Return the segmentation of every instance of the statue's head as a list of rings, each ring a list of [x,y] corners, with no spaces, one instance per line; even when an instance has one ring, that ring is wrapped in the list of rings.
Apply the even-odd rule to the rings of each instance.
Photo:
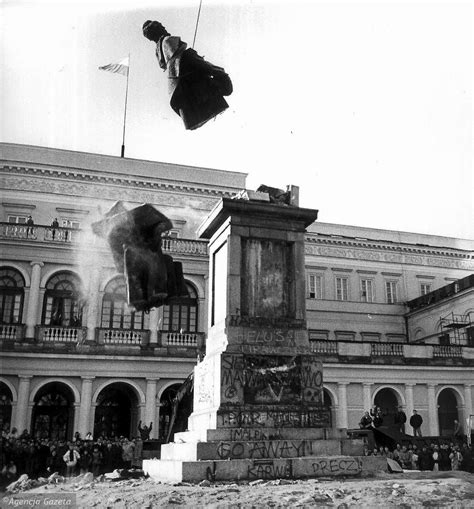
[[[142,29],[143,31],[143,35],[148,39],[157,43],[162,36],[170,35],[163,25],[157,21],[147,20],[143,25]]]

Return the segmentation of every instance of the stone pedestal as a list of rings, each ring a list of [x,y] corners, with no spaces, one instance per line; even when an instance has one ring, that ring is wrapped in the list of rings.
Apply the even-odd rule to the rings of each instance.
[[[261,201],[222,199],[200,228],[200,237],[209,239],[210,275],[209,329],[204,360],[194,370],[194,410],[188,421],[188,432],[176,434],[175,443],[162,446],[161,460],[144,460],[143,469],[158,481],[197,481],[206,478],[211,480],[325,476],[330,475],[356,475],[364,470],[380,469],[382,462],[362,457],[363,445],[361,441],[331,437],[328,430],[331,415],[323,406],[323,365],[310,350],[306,323],[304,244],[304,231],[317,217],[317,211],[298,207]]]

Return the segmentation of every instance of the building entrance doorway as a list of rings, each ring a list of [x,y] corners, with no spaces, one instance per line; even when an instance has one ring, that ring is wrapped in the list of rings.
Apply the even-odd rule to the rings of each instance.
[[[133,389],[126,383],[117,382],[109,385],[102,390],[98,395],[94,422],[94,437],[114,438],[122,436],[128,438],[132,438],[138,434],[138,399]]]
[[[51,382],[40,388],[35,397],[32,418],[31,433],[36,438],[43,438],[55,440],[68,440],[72,439],[74,419],[74,396],[71,390],[66,384],[58,382]],[[19,430],[20,433],[24,430]]]
[[[332,427],[332,426],[335,421],[333,414],[333,408],[331,396],[329,392],[325,389],[323,389],[323,407],[327,410],[329,411],[330,419],[329,426]]]
[[[453,435],[454,425],[454,420],[460,421],[457,405],[457,400],[455,392],[450,387],[442,390],[439,394],[437,403],[438,405],[439,432],[441,436],[446,436]]]
[[[395,426],[395,416],[397,412],[397,406],[400,404],[396,393],[393,389],[387,388],[382,388],[375,396],[374,401],[374,405],[381,408],[382,413],[383,417],[383,426]]]

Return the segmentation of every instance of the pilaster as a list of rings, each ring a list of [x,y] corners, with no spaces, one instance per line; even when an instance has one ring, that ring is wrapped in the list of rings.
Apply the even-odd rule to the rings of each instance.
[[[93,381],[96,377],[82,377],[81,396],[79,411],[79,417],[77,429],[83,438],[89,431],[92,432],[90,425],[91,408],[92,400],[92,389]]]
[[[348,383],[344,382],[338,382],[338,399],[339,403],[338,412],[338,423],[337,428],[348,428],[347,402],[347,387]]]
[[[25,337],[30,339],[34,338],[35,332],[35,327],[38,322],[38,312],[40,299],[39,298],[41,274],[41,267],[43,267],[44,263],[40,261],[32,261],[31,264],[32,268],[30,286],[27,307],[26,317],[25,321],[26,327]]]
[[[30,385],[32,376],[19,375],[18,399],[17,406],[16,417],[16,421],[14,425],[17,429],[20,435],[24,429],[30,429],[27,422],[28,414],[28,410],[30,390]]]
[[[431,436],[435,436],[439,435],[438,412],[436,397],[436,389],[437,385],[430,383],[428,386],[428,403],[429,425],[429,433]]]

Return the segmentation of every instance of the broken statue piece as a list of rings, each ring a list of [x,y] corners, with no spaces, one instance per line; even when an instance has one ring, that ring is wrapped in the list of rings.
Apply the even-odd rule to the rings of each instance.
[[[93,232],[108,241],[117,270],[125,275],[128,301],[137,311],[147,311],[154,307],[158,307],[168,303],[170,298],[188,295],[183,276],[182,263],[173,261],[171,256],[163,254],[161,246],[161,234],[171,229],[173,225],[169,219],[149,204],[142,205],[131,210],[127,210],[122,202],[118,202],[105,214],[103,219],[92,225]]]
[[[233,92],[232,82],[224,69],[208,62],[193,49],[187,48],[187,44],[176,36],[171,36],[159,22],[147,20],[143,26],[143,33],[146,38],[156,43],[156,54],[160,68],[168,72],[168,86],[171,107],[182,118],[185,128],[189,130],[197,129],[213,118],[227,109],[228,105],[224,97],[229,95]]]

